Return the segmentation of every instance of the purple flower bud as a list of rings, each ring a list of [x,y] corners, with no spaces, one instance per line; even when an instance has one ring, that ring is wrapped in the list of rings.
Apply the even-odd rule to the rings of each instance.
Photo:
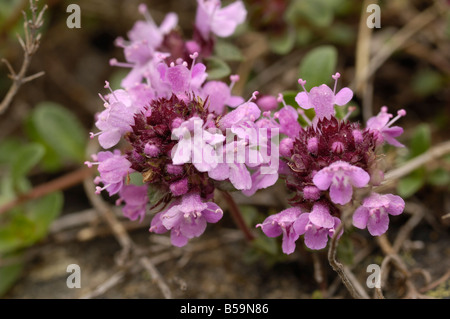
[[[352,131],[353,139],[354,137],[355,144],[361,144],[363,141],[363,136],[360,130],[355,129],[355,130]]]
[[[331,147],[332,152],[337,153],[335,154],[340,154],[344,152],[345,151],[345,147],[343,143],[339,141],[336,141],[335,143],[334,141]]]
[[[320,197],[320,193],[321,191],[315,186],[305,186],[303,190],[303,195],[304,199],[309,200],[318,200]]]
[[[307,148],[310,153],[315,154],[318,152],[318,139],[315,137],[313,137],[308,140]]]
[[[280,141],[279,150],[279,154],[282,156],[288,157],[291,156],[293,145],[294,140],[291,138],[287,137]]]
[[[277,109],[278,105],[278,101],[276,97],[269,95],[261,95],[256,101],[256,103],[262,111],[271,111]]]
[[[146,143],[144,149],[144,153],[150,157],[155,157],[159,155],[160,154],[160,150],[159,149],[156,145],[152,144]]]
[[[179,165],[167,164],[166,169],[167,173],[174,175],[180,175],[184,173],[184,170],[183,165]]]
[[[189,179],[185,178],[170,184],[170,190],[174,196],[179,196],[183,195],[187,193],[189,189],[188,180]]]

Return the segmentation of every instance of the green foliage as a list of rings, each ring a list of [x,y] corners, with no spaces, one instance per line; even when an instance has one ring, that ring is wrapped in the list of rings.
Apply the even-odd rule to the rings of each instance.
[[[427,184],[442,187],[450,184],[450,172],[442,167],[434,168],[433,169],[425,166],[422,166],[401,179],[399,181],[397,185],[397,193],[404,198],[407,198],[412,196]],[[409,154],[401,161],[406,161],[414,158],[428,151],[431,146],[431,130],[429,124],[421,124],[416,127],[409,142]]]
[[[419,124],[414,131],[412,138],[410,142],[410,158],[413,158],[419,155],[424,153],[430,148],[431,144],[431,132],[430,128],[428,124]]]
[[[9,221],[0,226],[0,255],[6,254],[29,246],[42,239],[45,235],[51,223],[59,214],[62,208],[63,200],[63,196],[61,192],[55,192],[38,199],[31,201],[25,205],[20,206],[14,213],[9,215]]]
[[[215,45],[214,50],[214,54],[219,58],[225,61],[241,61],[243,60],[243,56],[240,49],[236,46],[228,41],[218,40]]]
[[[407,176],[399,180],[397,187],[397,193],[403,198],[409,198],[422,188],[425,184],[425,180],[426,172],[424,168],[421,168],[414,171]]]
[[[284,55],[290,52],[294,46],[296,41],[296,35],[295,31],[291,28],[287,28],[289,29],[285,32],[280,34],[277,34],[269,35],[269,44],[270,48],[273,52],[277,54]]]
[[[223,78],[229,75],[230,75],[231,71],[230,67],[228,65],[224,60],[220,58],[215,56],[210,56],[212,57],[205,58],[206,64],[207,62],[208,72],[208,80],[215,80]]]
[[[29,134],[36,134],[29,137],[41,142],[49,149],[53,150],[62,160],[66,160],[79,162],[83,160],[86,141],[86,133],[76,117],[72,113],[62,106],[56,103],[50,102],[43,102],[38,104],[31,115],[31,124],[33,129],[29,130]]]
[[[292,24],[295,24],[303,20],[307,20],[311,25],[318,27],[326,27],[330,25],[333,21],[334,17],[334,8],[330,5],[330,1],[326,0],[295,0],[290,2],[288,9],[286,11],[286,21]]]
[[[321,85],[330,81],[331,76],[334,72],[336,68],[337,62],[337,51],[335,47],[328,45],[324,45],[316,48],[310,51],[305,55],[300,64],[299,69],[299,77],[307,81],[305,86],[307,90],[310,90],[312,87]]]
[[[19,148],[14,157],[14,160],[11,166],[11,170],[12,178],[15,180],[25,177],[32,168],[37,165],[42,158],[45,152],[45,150],[43,146],[39,144],[35,143],[30,143],[26,145]]]
[[[433,94],[441,90],[444,84],[444,78],[440,73],[435,71],[431,69],[422,69],[413,76],[412,81],[412,88],[418,95],[423,96],[428,96]]]
[[[24,266],[22,262],[18,261],[14,262],[10,262],[12,263],[4,266],[0,266],[0,296],[4,295],[12,286],[15,282],[20,276],[22,272]],[[7,262],[10,260],[8,259],[4,259],[3,262]],[[13,258],[18,258],[17,253],[16,256],[12,257]]]
[[[0,206],[10,202],[31,189],[30,175],[35,173],[52,172],[62,168],[66,163],[77,163],[83,161],[86,138],[86,134],[81,124],[71,112],[59,104],[48,102],[43,102],[35,107],[24,123],[24,129],[29,141],[10,137],[0,142]],[[45,237],[51,224],[59,215],[63,206],[63,192],[57,191],[36,199],[16,205],[8,211],[0,216],[0,260],[6,260],[11,256],[15,256],[23,252],[27,248],[41,240]],[[0,267],[0,295],[6,292],[18,277],[23,266],[19,261]]]

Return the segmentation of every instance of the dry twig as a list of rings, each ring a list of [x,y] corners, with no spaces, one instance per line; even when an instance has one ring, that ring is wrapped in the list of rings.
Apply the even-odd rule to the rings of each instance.
[[[22,65],[18,73],[16,73],[10,63],[5,59],[0,60],[7,66],[10,73],[9,77],[14,81],[0,104],[0,114],[3,114],[6,110],[22,85],[35,79],[43,75],[45,72],[39,72],[35,74],[28,76],[26,74],[30,65],[32,57],[38,49],[40,44],[41,34],[37,32],[43,26],[43,15],[48,6],[46,4],[39,12],[37,7],[33,0],[30,0],[31,19],[28,18],[25,12],[23,12],[24,18],[24,28],[25,36],[23,40],[19,35],[18,40],[24,52]]]

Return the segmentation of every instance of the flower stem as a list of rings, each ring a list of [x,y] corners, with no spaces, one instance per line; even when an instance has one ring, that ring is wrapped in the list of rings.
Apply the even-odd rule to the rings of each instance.
[[[342,264],[336,260],[337,245],[338,239],[337,240],[338,235],[343,227],[343,222],[337,228],[331,240],[330,246],[328,252],[328,259],[329,263],[333,269],[340,277],[342,281],[351,295],[355,299],[364,299],[361,295],[357,290],[349,277],[346,272]]]
[[[255,238],[255,237],[244,221],[242,214],[238,206],[231,195],[227,192],[226,191],[222,191],[222,193],[228,204],[231,215],[234,221],[239,228],[243,233],[247,241],[252,242]]]

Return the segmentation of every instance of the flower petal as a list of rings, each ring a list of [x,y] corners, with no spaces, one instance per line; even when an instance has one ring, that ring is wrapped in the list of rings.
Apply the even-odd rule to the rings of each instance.
[[[188,241],[188,238],[183,235],[179,230],[172,230],[170,236],[172,245],[178,247],[182,247],[186,245]]]
[[[352,90],[346,87],[344,88],[342,88],[335,96],[335,104],[342,106],[348,103],[352,99],[353,95],[353,94]]]
[[[330,186],[332,181],[332,177],[330,173],[325,169],[322,169],[314,175],[313,180],[314,185],[321,190],[327,190]]]
[[[309,248],[315,250],[317,250],[325,248],[327,244],[328,240],[328,230],[323,228],[317,229],[313,227],[306,232],[304,237],[305,245]]]
[[[180,232],[185,236],[188,238],[191,238],[200,236],[205,231],[207,224],[207,223],[206,219],[201,216],[199,217],[193,217],[192,215],[182,221],[180,224]]]
[[[313,105],[310,104],[308,94],[305,92],[301,92],[296,95],[295,100],[300,107],[304,109],[308,109],[313,108]]]
[[[310,213],[302,213],[295,221],[293,225],[293,227],[296,233],[300,235],[303,235],[306,231],[307,224],[308,226]]]
[[[354,187],[361,188],[366,186],[370,180],[370,176],[366,171],[359,167],[355,166],[353,166],[347,173],[350,179],[351,183]]]
[[[202,215],[208,223],[215,223],[219,221],[222,217],[223,216],[223,212],[222,210],[216,203],[212,202],[207,202],[207,207],[206,209],[202,211]]]
[[[283,234],[282,243],[282,251],[286,254],[290,254],[294,252],[296,247],[296,241],[299,237],[299,236],[295,231],[294,229],[290,228],[289,230],[284,232]]]
[[[369,216],[369,211],[366,207],[362,206],[359,206],[355,211],[353,215],[353,225],[358,228],[361,229],[363,229],[367,227],[367,224]]]
[[[369,218],[367,224],[367,228],[369,232],[372,236],[378,236],[383,234],[387,231],[389,224],[389,218],[387,213],[382,213],[378,210],[372,214]]]
[[[398,215],[402,213],[404,209],[405,205],[405,203],[403,199],[399,196],[391,194],[384,195],[388,198],[389,202],[387,209],[386,207],[386,212],[387,212],[391,215]]]
[[[330,188],[330,197],[333,202],[337,204],[344,205],[351,201],[353,190],[351,184],[342,182],[340,183],[333,183]]]
[[[333,226],[335,221],[334,220],[329,211],[328,207],[321,203],[316,203],[313,207],[309,216],[310,221],[315,225],[319,227],[328,228],[334,227]]]
[[[247,169],[245,165],[246,164],[240,163],[230,164],[230,173],[229,177],[230,181],[236,189],[241,190],[246,190],[250,189],[252,185],[252,181],[250,173]]]

